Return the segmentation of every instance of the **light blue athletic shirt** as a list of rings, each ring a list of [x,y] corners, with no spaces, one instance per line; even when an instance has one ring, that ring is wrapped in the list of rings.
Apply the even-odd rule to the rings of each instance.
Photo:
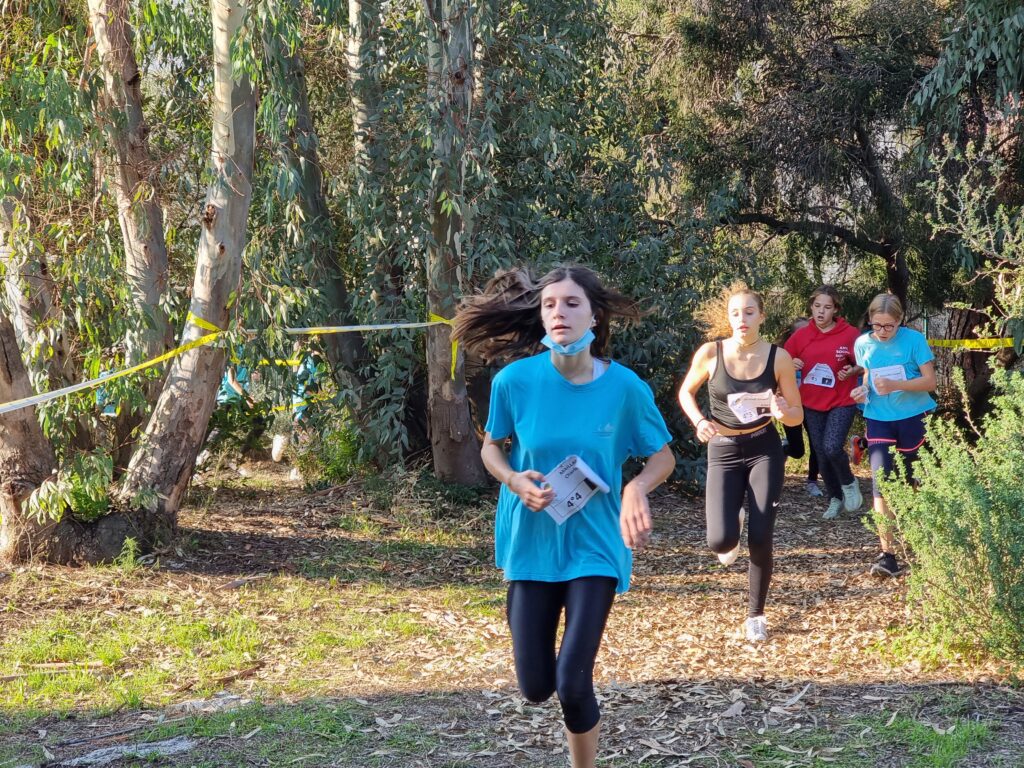
[[[901,326],[890,341],[880,342],[870,334],[863,334],[856,340],[854,349],[857,363],[868,370],[869,395],[864,411],[864,417],[879,421],[896,421],[919,415],[935,408],[936,404],[928,392],[920,391],[897,391],[884,396],[877,394],[873,384],[873,371],[895,365],[902,366],[906,380],[921,378],[921,366],[933,360],[934,356],[924,336],[917,331]]]
[[[516,471],[533,469],[547,474],[571,453],[579,456],[612,488],[609,494],[598,492],[585,507],[559,526],[546,511],[532,512],[504,484],[500,490],[495,526],[495,560],[508,580],[564,581],[586,576],[606,576],[618,578],[617,593],[628,590],[633,556],[622,540],[619,518],[621,503],[622,465],[629,456],[646,457],[658,452],[671,438],[648,385],[629,369],[612,361],[606,372],[594,381],[580,385],[570,383],[555,369],[548,351],[513,363],[501,370],[493,380],[487,431],[495,441],[511,436],[510,466]]]

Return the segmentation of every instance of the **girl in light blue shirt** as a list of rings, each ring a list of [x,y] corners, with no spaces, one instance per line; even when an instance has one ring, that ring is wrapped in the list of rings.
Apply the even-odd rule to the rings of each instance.
[[[894,451],[903,457],[907,477],[911,477],[912,465],[925,438],[925,417],[936,405],[930,394],[936,387],[934,357],[924,336],[918,332],[901,326],[904,314],[901,302],[893,294],[880,294],[873,299],[868,310],[871,332],[860,336],[853,346],[857,364],[864,368],[864,383],[851,393],[855,401],[863,403],[869,455],[872,469],[874,509],[884,519],[894,519],[879,489],[878,475],[888,478],[892,470]],[[871,573],[882,578],[899,575],[901,568],[895,556],[895,544],[891,526],[881,525],[879,529],[881,553],[871,567]]]
[[[465,300],[455,319],[453,335],[487,359],[521,357],[501,370],[494,379],[482,455],[486,468],[502,484],[495,523],[495,558],[508,581],[507,610],[518,682],[522,694],[531,702],[542,702],[558,691],[573,768],[593,768],[596,760],[600,714],[593,687],[594,664],[614,596],[629,588],[633,551],[646,544],[652,524],[646,495],[669,476],[675,464],[668,433],[649,387],[632,371],[606,357],[612,318],[637,319],[643,314],[632,300],[604,285],[593,271],[577,265],[554,269],[536,282],[525,269],[502,272],[489,282],[482,294]],[[623,488],[621,466],[629,456],[648,457],[644,469]],[[563,478],[575,478],[558,497],[546,475],[561,486],[555,469],[566,469]],[[561,646],[556,647],[556,633],[564,611],[565,625]]]

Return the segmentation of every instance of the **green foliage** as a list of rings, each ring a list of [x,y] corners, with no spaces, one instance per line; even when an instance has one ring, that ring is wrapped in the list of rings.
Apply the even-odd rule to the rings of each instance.
[[[48,520],[60,521],[67,512],[80,522],[92,522],[106,514],[110,507],[110,488],[113,477],[113,459],[105,453],[80,453],[75,455],[72,461],[60,470],[57,477],[34,490],[28,501],[27,511],[41,522]]]
[[[113,566],[126,575],[133,573],[141,567],[139,560],[141,549],[136,539],[132,537],[126,537],[120,553],[113,561]]]
[[[1021,287],[1024,276],[1024,207],[1005,202],[1004,198],[1018,172],[1007,163],[991,139],[979,148],[972,144],[962,150],[948,142],[935,160],[936,180],[925,187],[934,198],[935,209],[928,220],[936,234],[955,236],[963,273],[974,278],[990,291],[987,310],[992,320],[988,325],[977,329],[980,336],[1012,336],[1018,355],[1024,348],[1024,292]]]
[[[920,110],[922,123],[932,134],[957,136],[965,129],[973,132],[977,127],[977,100],[983,101],[985,109],[1009,118],[1019,115],[1021,107],[1020,86],[1024,79],[1024,47],[1020,44],[1024,29],[1024,8],[1015,0],[970,0],[961,6],[956,14],[947,19],[947,33],[942,42],[942,51],[935,65],[923,80],[913,102]]]
[[[884,483],[885,494],[905,541],[915,556],[910,575],[910,595],[920,612],[923,629],[940,640],[953,644],[973,642],[1004,659],[1020,661],[1024,651],[1024,487],[1019,480],[1024,474],[1024,376],[995,369],[992,380],[999,394],[992,400],[993,410],[985,419],[974,444],[950,422],[934,419],[929,423],[928,439],[915,469],[916,489],[897,479]]]
[[[358,433],[346,409],[326,407],[317,416],[311,425],[299,428],[295,453],[296,463],[307,485],[321,487],[345,483],[358,471],[361,465],[359,454],[360,443]]]

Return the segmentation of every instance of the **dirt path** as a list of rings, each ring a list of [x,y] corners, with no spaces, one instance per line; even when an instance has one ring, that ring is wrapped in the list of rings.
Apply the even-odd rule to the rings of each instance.
[[[401,526],[356,488],[312,495],[271,477],[268,491],[244,487],[199,491],[182,517],[184,546],[164,556],[160,567],[115,580],[126,597],[159,588],[194,594],[215,612],[237,608],[239,581],[251,576],[268,600],[291,584],[310,581],[371,619],[400,612],[424,630],[404,637],[396,630],[362,646],[350,643],[333,660],[316,667],[283,628],[256,667],[223,681],[227,692],[256,703],[236,711],[184,719],[174,709],[130,709],[103,717],[81,712],[69,718],[24,717],[5,688],[7,720],[0,725],[0,766],[57,765],[112,745],[186,738],[193,745],[177,756],[120,759],[111,765],[226,766],[328,765],[343,766],[566,766],[556,703],[527,706],[514,690],[506,629],[501,617],[502,588],[490,566],[489,500],[458,521],[454,535],[410,545]],[[702,500],[663,494],[655,502],[656,536],[637,562],[634,588],[614,606],[596,675],[604,711],[602,765],[817,766],[1024,766],[1024,696],[1005,684],[998,668],[964,659],[922,660],[899,649],[905,613],[902,580],[880,581],[866,574],[877,544],[855,516],[824,522],[796,477],[790,477],[782,503],[776,539],[776,571],[768,606],[770,640],[754,648],[740,634],[746,600],[746,558],[725,570],[704,545]],[[48,569],[0,594],[8,609],[0,613],[0,632],[15,633],[31,617],[108,605],[112,580],[98,572]],[[451,585],[470,590],[472,600],[451,600]],[[187,686],[169,698],[179,701],[193,697]],[[378,599],[355,603],[371,586]],[[259,608],[277,624],[282,611]]]

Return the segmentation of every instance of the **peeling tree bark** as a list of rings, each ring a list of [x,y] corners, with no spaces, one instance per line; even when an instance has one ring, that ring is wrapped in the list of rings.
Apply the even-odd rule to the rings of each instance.
[[[90,16],[105,85],[106,99],[112,118],[105,127],[115,152],[114,185],[126,256],[127,277],[136,309],[147,322],[128,335],[127,343],[128,362],[134,364],[166,351],[173,342],[173,331],[161,303],[167,284],[169,267],[162,212],[155,197],[151,177],[155,170],[148,143],[149,128],[143,115],[140,71],[133,50],[133,31],[127,20],[127,0],[89,0]]]
[[[167,287],[169,266],[162,211],[155,196],[151,178],[155,168],[148,142],[149,129],[142,110],[141,78],[133,47],[134,33],[127,19],[128,0],[89,0],[89,12],[105,87],[105,103],[109,112],[105,128],[115,155],[113,179],[125,256],[126,275],[136,315],[143,321],[132,325],[126,337],[126,363],[134,365],[157,356],[173,344],[173,330],[161,302]],[[116,465],[121,468],[130,456],[133,445],[130,436],[144,418],[144,413],[122,408],[115,423]],[[147,402],[154,403],[160,391],[161,379],[148,379],[144,389]]]
[[[201,218],[201,232],[192,294],[191,313],[223,330],[228,324],[230,303],[240,284],[242,252],[245,246],[253,167],[256,101],[248,78],[231,70],[230,43],[245,14],[245,6],[237,0],[212,0],[214,55],[214,79],[212,161],[212,178]],[[145,432],[123,479],[121,498],[128,504],[142,491],[155,491],[159,500],[152,516],[151,540],[164,538],[176,526],[176,517],[206,431],[224,369],[225,351],[216,345],[204,345],[175,357]],[[209,333],[190,321],[180,339],[183,344]]]
[[[466,230],[464,215],[464,157],[466,136],[469,130],[474,89],[474,40],[470,0],[428,0],[428,84],[435,171],[431,193],[432,237],[427,250],[427,294],[429,311],[445,318],[453,317],[461,290],[459,277],[462,258],[462,239]],[[449,326],[429,327],[427,337],[428,399],[429,429],[435,473],[439,479],[471,485],[481,485],[486,480],[465,382],[464,356],[460,351],[453,365]]]

